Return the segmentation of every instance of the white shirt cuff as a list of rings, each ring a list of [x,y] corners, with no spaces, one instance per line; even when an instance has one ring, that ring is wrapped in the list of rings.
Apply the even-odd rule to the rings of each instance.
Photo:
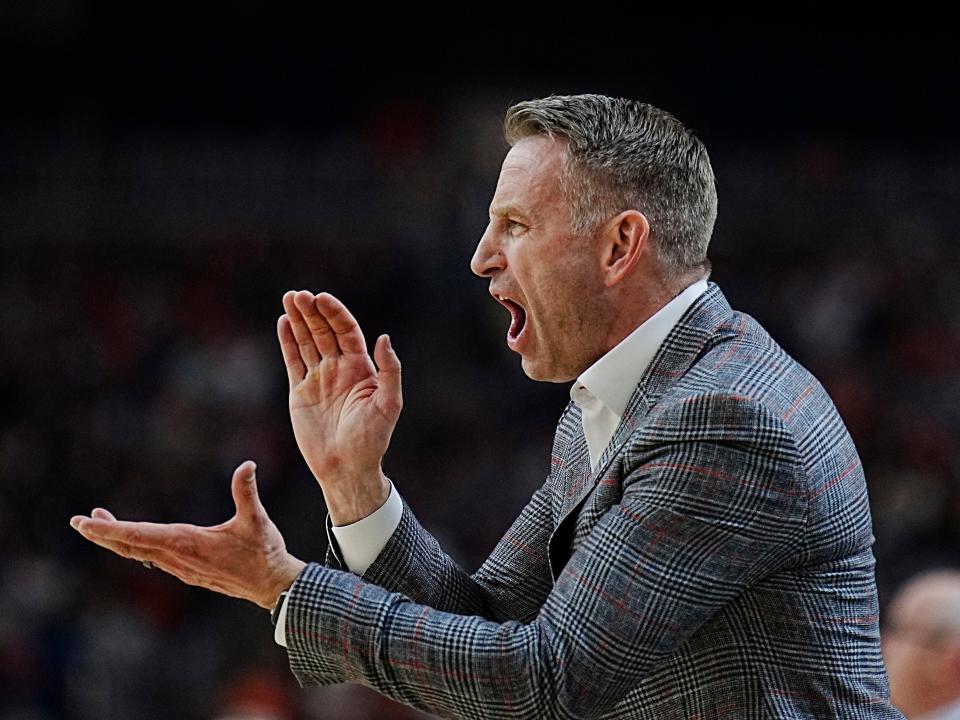
[[[287,647],[285,636],[285,628],[287,612],[287,604],[289,599],[289,595],[284,595],[283,597],[282,604],[277,616],[277,623],[275,627],[274,639],[277,644],[283,647]]]
[[[349,570],[358,575],[362,575],[382,551],[400,523],[403,510],[402,501],[391,480],[389,497],[380,508],[368,516],[348,525],[331,527],[342,554],[344,563]]]
[[[343,561],[351,572],[361,576],[384,548],[398,526],[402,517],[403,508],[402,499],[390,480],[390,492],[384,505],[370,515],[346,526],[330,526],[343,554]],[[285,595],[278,613],[274,636],[275,643],[286,648],[285,628],[289,595]]]

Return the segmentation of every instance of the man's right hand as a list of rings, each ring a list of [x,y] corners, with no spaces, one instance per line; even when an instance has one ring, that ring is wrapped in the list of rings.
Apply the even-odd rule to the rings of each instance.
[[[334,525],[347,525],[376,511],[387,499],[391,486],[381,470],[381,463],[402,408],[401,375],[400,363],[386,335],[379,336],[374,349],[375,366],[369,354],[359,325],[346,307],[330,293],[314,294],[308,291],[288,291],[283,297],[284,314],[278,320],[278,336],[290,383],[289,408],[296,441],[308,465],[321,486]]]

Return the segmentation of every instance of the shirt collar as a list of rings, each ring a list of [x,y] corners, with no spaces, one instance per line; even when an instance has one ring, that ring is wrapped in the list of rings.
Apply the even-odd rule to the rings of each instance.
[[[702,279],[689,286],[582,373],[571,388],[571,399],[578,400],[574,396],[578,388],[583,387],[619,417],[623,414],[636,386],[665,339],[684,313],[707,288],[707,279]]]

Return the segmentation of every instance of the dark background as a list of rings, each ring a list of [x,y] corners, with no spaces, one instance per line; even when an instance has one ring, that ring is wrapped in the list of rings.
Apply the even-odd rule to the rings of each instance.
[[[721,204],[712,249],[715,277],[734,306],[753,315],[828,387],[858,444],[870,483],[882,604],[901,581],[923,567],[958,563],[960,532],[960,308],[956,270],[960,247],[960,108],[955,43],[947,23],[849,28],[616,15],[584,7],[568,17],[542,10],[525,19],[501,8],[480,20],[429,15],[393,22],[364,7],[350,20],[326,8],[287,14],[276,4],[238,4],[198,10],[147,2],[133,9],[92,2],[62,0],[0,6],[0,503],[0,718],[224,718],[252,712],[275,718],[406,718],[414,714],[358,687],[298,690],[263,610],[187,586],[89,545],[69,529],[68,518],[102,504],[122,517],[213,524],[230,516],[229,474],[244,458],[256,459],[263,500],[297,556],[321,559],[325,546],[322,499],[293,442],[286,411],[286,379],[273,331],[285,289],[331,290],[349,305],[371,338],[388,331],[404,364],[405,408],[384,468],[449,552],[471,569],[480,563],[546,473],[550,440],[569,388],[528,382],[502,340],[509,319],[467,269],[505,151],[498,124],[509,103],[550,93],[598,92],[639,98],[668,109],[698,133],[711,152]]]

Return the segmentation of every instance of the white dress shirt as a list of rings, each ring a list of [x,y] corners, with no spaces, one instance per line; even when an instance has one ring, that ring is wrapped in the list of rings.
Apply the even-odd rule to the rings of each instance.
[[[686,311],[707,288],[707,280],[700,280],[689,286],[582,373],[570,389],[570,397],[581,409],[582,425],[587,442],[591,465],[595,471],[597,463],[613,435],[636,387],[664,340]]]
[[[690,285],[581,374],[571,387],[570,396],[580,409],[591,465],[593,470],[613,435],[639,381],[666,337],[689,307],[708,287],[704,278]],[[351,572],[362,575],[383,549],[398,526],[402,515],[402,501],[391,480],[390,494],[384,505],[372,514],[347,526],[331,527],[341,551],[343,562]],[[286,597],[278,615],[275,633],[276,642],[285,647]]]

